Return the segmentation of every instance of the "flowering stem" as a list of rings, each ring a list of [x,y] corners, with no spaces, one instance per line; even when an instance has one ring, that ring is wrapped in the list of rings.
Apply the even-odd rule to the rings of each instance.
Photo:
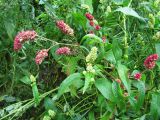
[[[126,15],[123,15],[123,20],[124,18],[123,22],[124,26],[124,59],[127,60],[128,60],[128,49],[127,36],[126,23]]]

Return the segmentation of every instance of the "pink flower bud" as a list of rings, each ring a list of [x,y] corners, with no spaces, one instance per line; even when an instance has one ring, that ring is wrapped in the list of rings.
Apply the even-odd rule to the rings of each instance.
[[[67,34],[71,36],[74,36],[74,32],[72,28],[69,27],[71,26],[68,26],[63,20],[60,20],[56,21],[56,24],[59,29],[65,34]]]
[[[71,53],[70,48],[66,47],[60,47],[62,48],[59,48],[56,50],[56,54],[61,55],[69,55]]]
[[[93,20],[94,18],[90,13],[86,13],[85,15],[88,20]]]
[[[89,34],[94,34],[94,31],[89,31]]]
[[[100,30],[102,28],[98,25],[96,25],[95,29],[98,30]]]
[[[92,20],[89,22],[90,26],[94,26],[94,22]]]
[[[37,65],[41,64],[45,58],[46,57],[48,56],[48,49],[43,49],[39,51],[38,51],[36,55],[35,61]]]
[[[141,73],[137,73],[134,75],[134,79],[138,80],[141,79]]]

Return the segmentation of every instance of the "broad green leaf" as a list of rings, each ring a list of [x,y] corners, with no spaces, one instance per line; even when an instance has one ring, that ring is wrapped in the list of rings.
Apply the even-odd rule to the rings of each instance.
[[[92,44],[102,42],[102,39],[99,37],[93,34],[88,34],[86,35],[82,38],[82,39],[80,43],[83,44],[87,44],[85,45],[89,44]]]
[[[106,79],[102,78],[99,79],[98,79],[95,81],[95,85],[97,88],[105,98],[111,101],[114,101],[114,99],[112,91],[112,85],[110,81]]]
[[[144,21],[146,20],[142,17],[135,11],[131,8],[129,7],[122,7],[115,10],[118,11],[119,11],[126,15],[132,16]]]
[[[137,81],[133,83],[134,86],[138,88],[138,98],[136,108],[138,111],[142,106],[144,101],[145,95],[145,83],[142,81]]]
[[[112,50],[116,60],[116,62],[121,60],[122,56],[122,51],[119,46],[118,41],[115,39],[114,38],[112,45],[113,43],[113,46]]]
[[[68,87],[79,82],[81,82],[81,77],[82,77],[80,73],[74,73],[72,74],[65,79],[61,84],[58,90],[58,95],[57,96],[59,97],[67,91],[65,90],[67,90],[70,88]]]
[[[31,83],[31,81],[28,76],[24,76],[24,77],[20,79],[20,81],[26,84],[30,85]]]
[[[115,100],[117,104],[117,106],[120,106],[118,107],[122,110],[121,111],[125,110],[125,102],[124,101],[126,100],[124,100],[122,91],[119,84],[118,83],[114,81],[112,84],[112,91],[115,98]]]
[[[158,93],[153,93],[152,96],[151,104],[150,109],[150,113],[154,119],[155,120],[156,120],[160,119],[160,101],[159,103],[160,97],[160,93],[156,92]]]
[[[106,52],[106,56],[105,59],[111,63],[114,64],[116,64],[116,60],[112,50],[110,50]]]
[[[130,92],[130,84],[128,78],[128,70],[125,65],[123,65],[119,62],[118,61],[117,68],[117,69],[119,76],[123,83],[128,92],[129,94]]]
[[[89,88],[92,81],[91,79],[94,78],[92,73],[87,72],[85,75],[85,83],[83,89],[83,93],[85,93],[85,91]]]
[[[11,40],[13,39],[13,34],[15,30],[15,26],[12,21],[5,21],[4,24],[6,30],[8,35]]]

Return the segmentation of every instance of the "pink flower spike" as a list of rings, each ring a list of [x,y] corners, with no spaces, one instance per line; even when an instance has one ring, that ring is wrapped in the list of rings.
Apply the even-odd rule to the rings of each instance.
[[[153,69],[155,66],[155,61],[158,60],[158,56],[159,58],[158,54],[153,54],[149,56],[145,59],[144,64],[144,66],[148,69]]]
[[[74,32],[72,28],[66,24],[63,20],[59,20],[57,21],[56,22],[56,26],[65,34],[67,34],[71,36],[74,36]]]
[[[59,55],[69,55],[71,53],[70,48],[66,47],[60,47],[62,48],[58,48],[56,51],[56,54]]]
[[[134,79],[139,80],[141,79],[141,73],[137,73],[134,75]]]
[[[46,57],[48,56],[48,49],[43,49],[39,51],[38,51],[35,58],[35,61],[37,65],[41,64]]]
[[[14,50],[17,51],[21,49],[22,47],[22,45],[19,38],[17,37],[15,37],[14,44]]]
[[[22,48],[22,43],[24,43],[26,41],[30,40],[34,40],[37,35],[37,33],[35,31],[31,30],[26,30],[28,31],[23,31],[18,33],[15,38],[14,41],[14,50],[17,51]]]

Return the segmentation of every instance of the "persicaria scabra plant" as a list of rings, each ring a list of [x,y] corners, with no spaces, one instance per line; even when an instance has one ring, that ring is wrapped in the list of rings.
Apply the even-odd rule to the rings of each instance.
[[[25,0],[10,0],[10,3],[5,0],[0,0],[0,6],[1,10],[0,15],[1,20],[0,29],[0,57],[1,63],[0,78],[1,98],[0,103],[1,107],[0,114],[0,119],[5,120],[28,120],[32,119],[39,120],[105,120],[160,120],[160,109],[159,105],[160,95],[160,81],[159,79],[160,65],[159,57],[160,53],[160,0],[114,0],[110,1],[104,0]]]

